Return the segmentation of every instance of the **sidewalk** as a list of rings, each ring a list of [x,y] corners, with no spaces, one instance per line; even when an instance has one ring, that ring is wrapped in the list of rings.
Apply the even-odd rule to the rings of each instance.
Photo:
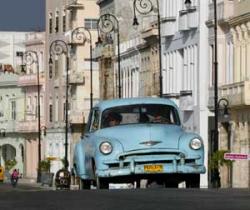
[[[42,185],[41,183],[37,183],[36,179],[26,178],[21,178],[18,180],[18,184],[23,185],[27,185],[32,187],[45,189],[50,190],[54,190],[54,189],[53,185],[51,188],[49,185]]]
[[[42,185],[41,183],[37,183],[36,180],[37,179],[22,178],[18,180],[18,183],[24,185],[30,185],[30,186],[44,189],[51,190],[56,190],[56,188],[54,184],[53,185],[51,188],[50,186],[46,184]],[[70,190],[79,190],[79,185],[75,184],[71,184],[70,186]]]

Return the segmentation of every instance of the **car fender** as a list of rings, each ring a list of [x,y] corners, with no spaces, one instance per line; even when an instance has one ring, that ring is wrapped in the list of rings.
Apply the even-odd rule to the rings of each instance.
[[[104,138],[99,138],[96,142],[96,147],[94,155],[95,167],[97,168],[95,169],[102,170],[108,169],[108,166],[102,163],[106,160],[115,159],[119,160],[118,159],[119,154],[120,154],[124,152],[124,149],[121,143],[118,139],[110,139]],[[113,152],[111,154],[107,155],[102,154],[99,149],[100,144],[104,141],[102,140],[104,139],[111,143],[113,148]]]
[[[199,135],[195,133],[184,132],[180,137],[179,140],[179,148],[180,150],[185,152],[186,157],[194,155],[196,155],[200,156],[200,158],[199,163],[203,165],[204,163],[204,142],[200,135]],[[190,146],[190,141],[195,138],[196,138],[200,139],[203,143],[201,148],[197,150],[192,149]]]
[[[84,148],[84,143],[82,139],[81,141],[77,143],[74,150],[74,154],[73,163],[75,171],[77,176],[83,179],[86,178],[87,178],[86,168],[85,163],[86,165],[85,157],[86,159],[86,156]]]

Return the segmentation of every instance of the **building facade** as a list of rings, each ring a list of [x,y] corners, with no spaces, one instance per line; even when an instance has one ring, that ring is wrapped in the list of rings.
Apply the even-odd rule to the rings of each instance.
[[[18,79],[20,72],[20,67],[21,61],[17,55],[19,51],[24,51],[25,47],[24,43],[27,32],[18,32],[2,31],[0,34],[0,164],[5,167],[11,163],[16,162],[16,163],[11,170],[15,168],[19,169],[20,173],[25,174],[25,142],[23,137],[18,135],[18,129],[17,129],[19,120],[24,119],[24,93],[18,85]]]
[[[25,45],[25,50],[19,53],[22,61],[21,68],[21,72],[18,79],[18,86],[24,91],[25,96],[24,118],[18,122],[17,130],[21,136],[25,139],[25,171],[24,175],[29,178],[36,178],[39,159],[39,152],[41,155],[41,160],[44,159],[44,146],[45,142],[43,140],[42,132],[38,132],[46,130],[44,117],[45,80],[44,58],[45,50],[45,32],[34,32],[26,34]],[[41,145],[39,147],[39,140]]]
[[[88,29],[92,36],[92,44],[93,46],[97,39],[96,27],[99,11],[95,1],[91,0],[60,0],[52,1],[46,0],[46,67],[48,70],[46,76],[46,111],[47,115],[46,120],[47,134],[46,138],[47,144],[45,155],[55,159],[52,163],[51,171],[55,172],[62,167],[62,160],[65,156],[65,114],[66,84],[65,77],[68,71],[69,77],[69,93],[68,128],[68,160],[71,165],[71,154],[73,154],[74,145],[80,138],[83,133],[84,127],[88,118],[90,106],[90,81],[91,77],[90,70],[90,51],[89,36],[87,42],[76,44],[71,39],[72,32],[79,27],[84,27]],[[49,66],[49,58],[51,54],[50,44],[56,40],[62,40],[67,44],[67,51],[60,56],[52,56],[53,64]],[[92,60],[93,70],[92,68],[93,78],[93,102],[95,103],[99,97],[99,77],[97,65]],[[70,57],[69,67],[67,72],[66,65],[66,57]],[[88,34],[85,30],[86,35]]]
[[[219,98],[225,98],[228,102],[230,113],[230,117],[229,121],[221,121],[219,128],[219,149],[233,153],[249,155],[250,136],[249,129],[249,104],[249,86],[250,64],[249,60],[250,54],[250,5],[248,0],[236,0],[232,1],[226,0],[217,1],[218,15],[218,72]],[[250,184],[250,165],[249,160],[245,159],[246,160],[236,160],[232,162],[232,166],[226,166],[220,167],[221,186],[224,187],[249,188]],[[210,50],[212,45],[213,33],[213,29],[210,27]],[[210,7],[210,19],[213,19],[213,12],[212,1]],[[211,70],[210,77],[211,82],[213,79],[213,74]]]
[[[135,14],[138,18],[139,26],[134,28],[133,23],[133,0],[127,1],[115,0],[101,0],[96,2],[99,6],[101,15],[108,14],[112,14],[117,18],[117,22],[113,20],[113,25],[115,30],[109,33],[102,33],[102,28],[99,26],[99,31],[103,42],[101,46],[98,46],[99,60],[100,69],[103,69],[100,73],[100,81],[103,81],[100,85],[101,95],[102,99],[118,98],[119,84],[121,91],[121,97],[125,98],[130,97],[135,97],[159,95],[159,68],[158,39],[156,19],[156,13],[152,12],[145,16],[139,13]],[[120,71],[119,73],[118,59],[118,28],[119,26],[120,58]],[[152,1],[153,6],[156,7],[156,1]],[[119,79],[119,75],[120,73],[120,82]]]
[[[163,87],[163,94],[164,96],[173,100],[179,105],[181,112],[183,125],[185,130],[198,133],[203,137],[205,148],[205,165],[208,170],[208,119],[210,114],[207,107],[208,89],[208,69],[206,65],[208,55],[206,51],[208,48],[208,30],[204,24],[207,19],[208,11],[208,1],[204,1],[194,0],[189,8],[185,5],[185,1],[179,1],[167,0],[162,2],[162,27],[163,53],[162,57]],[[208,187],[208,178],[207,173],[201,176],[201,187]]]
[[[10,166],[12,161],[14,164],[10,170],[10,174],[14,167],[15,168],[20,170],[18,171],[23,174],[25,173],[25,141],[23,137],[18,134],[18,122],[24,118],[24,114],[23,110],[24,108],[24,94],[22,90],[18,85],[18,75],[14,72],[0,71],[0,165],[1,165],[8,170],[8,165]]]

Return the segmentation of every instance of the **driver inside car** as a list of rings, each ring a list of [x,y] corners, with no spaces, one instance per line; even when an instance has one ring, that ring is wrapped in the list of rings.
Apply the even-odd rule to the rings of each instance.
[[[109,127],[112,127],[120,124],[122,120],[122,117],[119,113],[111,112],[108,116]]]

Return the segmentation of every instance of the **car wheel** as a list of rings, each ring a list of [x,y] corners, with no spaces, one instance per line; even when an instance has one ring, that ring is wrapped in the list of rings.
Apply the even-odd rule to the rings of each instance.
[[[80,182],[79,190],[80,189],[81,190],[86,189],[90,189],[90,184],[91,184],[89,180],[85,180],[81,179]]]
[[[188,175],[185,182],[186,182],[186,188],[199,188],[200,186],[200,174],[192,174]]]
[[[136,185],[136,189],[140,189],[141,187],[141,180],[139,179],[140,180],[136,180],[134,184]]]
[[[107,179],[103,178],[101,178],[97,176],[96,179],[96,188],[99,189],[109,189],[109,183]]]

